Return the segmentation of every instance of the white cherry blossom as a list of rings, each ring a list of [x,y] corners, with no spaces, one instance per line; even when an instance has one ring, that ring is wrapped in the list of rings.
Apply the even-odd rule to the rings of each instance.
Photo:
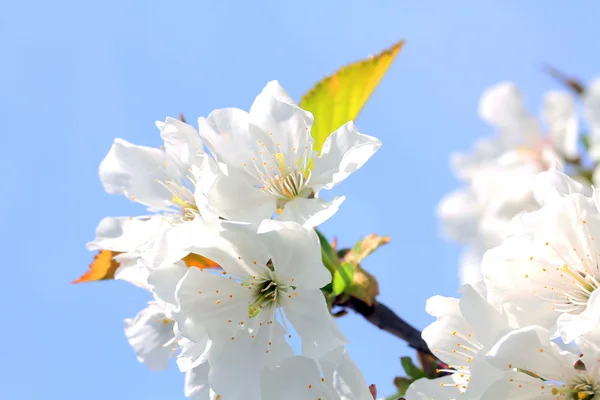
[[[522,96],[518,88],[510,82],[502,82],[485,91],[480,101],[479,112],[481,118],[495,128],[497,135],[477,141],[471,155],[453,154],[451,160],[457,176],[467,184],[463,187],[449,194],[440,203],[437,211],[445,235],[468,246],[461,258],[461,282],[474,283],[481,280],[479,266],[485,251],[500,244],[513,217],[523,212],[536,210],[539,206],[532,194],[532,184],[537,174],[557,165],[562,165],[564,157],[576,159],[578,126],[573,99],[566,92],[548,92],[544,99],[542,117],[546,130],[525,108]]]
[[[481,398],[486,400],[521,399],[570,399],[589,400],[600,396],[600,354],[595,347],[590,345],[584,341],[580,341],[577,354],[561,350],[559,346],[551,341],[551,332],[539,326],[531,326],[511,332],[501,339],[488,354],[488,362],[500,369],[506,371],[504,376],[493,384]]]
[[[599,193],[594,191],[594,198],[586,196],[589,190],[563,173],[553,169],[540,175],[536,183],[535,194],[543,205],[540,210],[525,214],[513,224],[511,235],[498,247],[487,252],[484,258],[483,271],[488,289],[488,301],[497,306],[511,304],[528,314],[528,324],[538,324],[560,334],[565,341],[569,342],[594,328],[600,319],[600,291],[599,248],[597,242],[600,237],[600,214],[595,200]]]
[[[140,362],[152,370],[163,370],[167,368],[169,359],[175,356],[178,348],[175,340],[175,336],[173,331],[174,321],[170,319],[166,316],[164,308],[155,302],[150,302],[147,307],[138,313],[134,319],[127,319],[124,321],[125,329],[125,334],[129,343],[134,350],[138,360]]]
[[[193,342],[200,342],[209,338],[212,344],[206,356],[211,367],[209,377],[210,387],[226,398],[237,398],[243,394],[249,399],[259,395],[258,377],[262,366],[275,366],[293,353],[286,341],[289,332],[286,327],[290,324],[301,338],[303,355],[316,359],[324,353],[346,344],[346,339],[341,333],[330,315],[320,288],[330,282],[331,274],[322,264],[319,240],[314,230],[305,228],[295,222],[263,221],[258,230],[255,225],[213,220],[195,219],[184,228],[173,230],[156,243],[157,255],[150,255],[147,260],[154,273],[162,271],[174,257],[183,257],[190,252],[206,256],[223,267],[222,273],[190,267],[178,284],[175,295],[178,307],[171,313],[182,336]],[[232,379],[240,384],[231,385]]]
[[[320,189],[330,189],[362,166],[381,147],[381,142],[376,138],[359,133],[352,122],[348,122],[330,135],[318,155],[313,150],[314,141],[310,133],[313,122],[313,115],[297,106],[277,81],[270,81],[251,106],[249,113],[233,108],[216,110],[207,117],[199,119],[199,131],[220,166],[222,172],[208,192],[209,203],[219,215],[230,220],[249,222],[258,222],[279,213],[278,219],[295,221],[308,226],[315,226],[323,222],[336,212],[344,197],[327,202],[319,197]]]
[[[116,139],[108,154],[100,165],[99,172],[102,183],[106,191],[111,194],[122,194],[132,200],[148,207],[152,214],[140,217],[108,217],[102,220],[96,229],[96,239],[87,245],[89,250],[109,250],[121,253],[116,257],[120,265],[115,275],[116,279],[124,279],[142,287],[146,286],[147,271],[138,262],[140,255],[153,240],[166,230],[191,220],[205,211],[206,199],[204,195],[207,186],[211,185],[215,175],[210,171],[216,169],[214,162],[204,153],[202,141],[196,130],[189,125],[172,118],[167,118],[165,122],[156,122],[166,146],[160,149],[134,145],[122,139]]]
[[[462,288],[461,299],[434,296],[427,301],[426,311],[438,319],[423,330],[422,336],[435,356],[448,365],[447,371],[451,375],[431,380],[423,378],[411,384],[406,394],[406,400],[423,399],[477,399],[502,372],[488,364],[484,355],[496,342],[501,337],[511,329],[508,318],[490,305],[475,288],[467,285]]]

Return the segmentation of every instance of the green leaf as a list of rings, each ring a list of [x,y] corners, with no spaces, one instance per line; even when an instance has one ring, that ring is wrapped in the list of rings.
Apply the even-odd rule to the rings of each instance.
[[[422,378],[426,376],[423,370],[414,365],[412,359],[409,357],[401,357],[401,363],[405,371],[408,376],[413,378],[416,379]]]
[[[406,41],[402,40],[375,56],[344,66],[332,75],[321,80],[307,93],[303,96],[299,103],[300,107],[313,113],[315,120],[311,133],[315,141],[314,148],[319,153],[325,141],[330,134],[348,121],[356,119],[365,104],[385,74]]]
[[[352,282],[354,270],[354,266],[348,263],[343,263],[335,272],[333,278],[333,294],[338,295],[344,292],[344,291]]]
[[[325,266],[330,272],[333,276],[339,265],[339,262],[336,251],[333,249],[328,240],[324,237],[322,233],[315,229],[319,239],[321,246],[322,260]]]

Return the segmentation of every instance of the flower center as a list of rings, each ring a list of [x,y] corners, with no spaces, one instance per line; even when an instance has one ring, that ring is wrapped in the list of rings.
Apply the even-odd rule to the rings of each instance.
[[[178,183],[174,181],[168,181],[164,182],[156,180],[156,182],[160,184],[168,190],[172,194],[172,198],[170,200],[170,207],[173,207],[180,213],[182,221],[191,221],[200,213],[195,201],[194,192],[195,183],[190,177],[186,177],[182,182]]]
[[[270,270],[268,276],[259,277],[255,277],[253,282],[249,284],[255,288],[254,297],[254,301],[251,302],[248,308],[249,315],[252,317],[258,316],[262,309],[273,310],[279,306],[279,300],[282,295],[291,295],[295,293],[287,293],[292,291],[293,288],[284,284],[277,282],[273,272]]]
[[[594,276],[586,271],[582,271],[578,269],[574,269],[565,264],[560,270],[562,279],[569,280],[562,288],[556,288],[560,297],[553,300],[555,310],[561,312],[574,312],[581,311],[585,308],[590,297],[593,292],[600,287],[600,284]]]
[[[598,398],[597,395],[600,396],[600,385],[598,381],[586,374],[582,374],[573,378],[569,384],[565,385],[561,388],[552,388],[552,395],[559,395],[567,396],[568,399],[587,400]]]
[[[275,143],[276,152],[271,153],[263,142],[256,140],[259,147],[258,157],[252,157],[252,166],[255,168],[248,167],[247,164],[242,164],[248,173],[260,182],[257,186],[266,193],[281,199],[288,200],[294,197],[304,195],[303,190],[306,186],[310,178],[311,172],[310,165],[312,157],[312,141],[306,146],[303,153],[298,153],[296,148],[292,148],[290,154],[286,154],[279,152],[280,143]]]

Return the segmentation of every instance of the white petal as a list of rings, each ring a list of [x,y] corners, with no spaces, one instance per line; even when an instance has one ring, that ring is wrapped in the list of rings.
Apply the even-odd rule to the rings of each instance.
[[[452,375],[434,379],[422,378],[412,383],[409,387],[404,397],[407,400],[429,400],[460,399],[461,397],[461,392],[457,387]]]
[[[208,363],[206,362],[187,372],[185,378],[184,394],[188,399],[195,400],[210,400],[210,388],[208,382],[208,376],[210,367]]]
[[[208,203],[217,210],[221,216],[229,220],[248,222],[259,222],[272,216],[276,211],[276,198],[266,193],[254,185],[256,183],[249,179],[241,173],[230,169],[228,175],[221,175],[217,177],[208,192]]]
[[[249,116],[250,129],[255,137],[265,143],[268,151],[272,154],[281,153],[287,165],[295,165],[300,156],[312,148],[309,144],[313,142],[310,132],[314,119],[311,113],[302,109],[290,102],[290,98],[282,87],[275,80],[268,83],[262,93],[258,95],[250,109]],[[268,138],[262,141],[261,136]]]
[[[562,156],[573,158],[577,157],[578,136],[579,132],[578,119],[575,110],[574,100],[569,93],[560,91],[551,91],[544,96],[543,116],[548,127],[548,134],[553,143],[554,148],[557,149]]]
[[[497,309],[493,307],[470,285],[466,285],[461,288],[461,298],[459,302],[459,306],[462,314],[467,322],[472,326],[478,340],[482,343],[490,343],[499,337],[499,335],[510,329],[507,319]]]
[[[179,283],[175,294],[179,307],[172,314],[173,319],[178,323],[178,327],[182,335],[193,341],[199,342],[205,339],[206,332],[212,341],[229,341],[239,330],[244,328],[244,324],[249,324],[248,305],[252,299],[252,291],[234,280],[219,276],[203,271],[198,268],[190,268],[183,279]]]
[[[261,373],[262,400],[280,400],[284,399],[295,400],[313,399],[332,400],[341,399],[327,382],[322,382],[321,374],[317,363],[312,359],[300,356],[295,356],[289,358],[276,367],[271,369],[266,369]],[[368,400],[368,398],[361,398],[357,396],[352,399]]]
[[[289,298],[284,297],[281,301],[285,314],[301,338],[302,344],[302,354],[315,359],[336,348],[346,345],[348,342],[337,326],[330,314],[323,295],[321,291],[317,289],[308,289],[296,288],[296,294]]]
[[[345,200],[344,196],[335,198],[330,203],[318,197],[314,198],[309,198],[295,197],[290,201],[285,204],[282,214],[278,216],[277,220],[286,221],[293,221],[310,228],[318,226],[327,220],[337,212],[340,205]]]
[[[438,205],[436,212],[438,217],[441,221],[444,234],[453,240],[463,243],[470,241],[478,234],[478,225],[483,211],[481,201],[471,186],[466,188],[457,190],[450,193],[443,198]]]
[[[176,339],[181,351],[176,361],[180,371],[182,372],[186,372],[204,363],[208,364],[207,361],[208,353],[213,343],[208,339],[208,335],[205,336],[202,341],[196,342],[192,341],[181,335],[177,324],[175,324],[174,331]]]
[[[509,371],[489,387],[487,391],[481,396],[481,400],[503,400],[507,399],[516,400],[545,400],[558,398],[552,392],[554,385],[543,384],[543,382],[538,379],[519,372]]]
[[[586,89],[584,95],[584,107],[585,115],[591,130],[590,135],[591,143],[590,156],[595,160],[600,159],[600,79],[596,78]]]
[[[422,333],[422,337],[428,345],[442,361],[450,365],[468,365],[467,357],[461,353],[456,353],[458,343],[465,345],[464,341],[457,341],[457,334],[464,336],[471,335],[471,340],[477,342],[477,338],[473,329],[460,312],[459,303],[458,299],[439,296],[434,296],[427,301],[426,307],[426,311],[430,314],[437,317],[436,321],[425,328]]]
[[[481,273],[481,265],[483,253],[479,249],[480,246],[475,246],[473,247],[468,247],[461,253],[459,264],[459,275],[461,284],[483,284],[483,277]]]
[[[333,382],[333,385],[341,400],[359,400],[372,398],[367,384],[363,375],[348,353],[344,348],[340,347],[327,353],[324,357],[319,360],[323,370],[323,374],[326,382]]]
[[[500,131],[502,141],[510,147],[515,147],[521,145],[540,145],[542,138],[538,123],[529,113],[525,107],[520,90],[512,82],[502,82],[487,89],[482,96],[479,105],[479,113],[482,119],[492,125],[496,126]]]
[[[148,279],[149,270],[139,261],[139,252],[132,252],[130,253],[125,253],[117,255],[113,259],[119,263],[119,267],[115,270],[114,279],[125,281],[144,289],[149,290]]]
[[[296,103],[279,83],[276,79],[272,81],[269,81],[263,89],[260,95],[264,95],[272,97],[281,102],[283,102],[295,107],[299,107]]]
[[[214,159],[207,154],[197,157],[198,161],[196,164],[192,165],[191,170],[195,184],[195,189],[194,194],[195,202],[203,217],[206,218],[208,212],[212,213],[213,211],[208,204],[208,193],[215,181],[222,173]]]
[[[541,377],[548,380],[559,380],[562,376],[563,366],[573,366],[577,358],[574,354],[561,351],[557,345],[551,341],[549,331],[538,326],[531,326],[513,331],[504,336],[488,353],[487,358],[490,363],[500,369],[509,370],[513,368],[520,368],[537,374]]]
[[[180,160],[185,165],[191,165],[195,162],[196,157],[204,154],[203,143],[197,131],[190,125],[174,118],[168,117],[164,123],[157,122],[157,126],[161,132],[161,136],[165,143],[166,150],[172,154],[174,158]]]
[[[171,165],[168,158],[163,151],[155,148],[134,145],[122,139],[116,139],[108,154],[101,163],[99,169],[100,179],[106,191],[111,194],[123,194],[132,200],[148,206],[153,209],[161,209],[168,206],[172,195],[168,190],[156,181],[166,182],[173,180],[181,180],[179,166]]]
[[[330,135],[326,140],[320,153],[319,157],[314,158],[314,165],[311,172],[311,177],[308,184],[317,192],[322,188],[329,189],[346,178],[361,167],[381,146],[381,142],[377,138],[359,133],[353,122],[349,121]]]
[[[253,149],[256,144],[256,138],[250,135],[248,128],[248,113],[242,110],[235,108],[229,108],[215,110],[206,118],[198,118],[199,134],[204,138],[207,146],[211,151],[217,160],[231,166],[238,168],[245,162],[251,159],[254,154]]]
[[[138,250],[144,244],[158,235],[170,225],[161,217],[140,217],[136,218],[126,217],[105,217],[99,224],[96,229],[96,237],[94,241],[87,243],[86,247],[90,250],[108,250],[120,252],[126,252]]]
[[[590,190],[561,171],[556,168],[552,168],[547,171],[540,173],[535,180],[534,191],[534,195],[537,201],[542,205],[549,199],[554,199],[558,197],[576,193],[584,195],[590,195]]]
[[[265,220],[259,227],[258,232],[270,255],[278,278],[289,285],[313,289],[319,289],[331,282],[331,273],[323,266],[320,242],[316,233],[313,229],[305,228],[294,222],[282,222],[271,220]]]
[[[245,330],[238,333],[233,340],[225,341],[221,343],[214,343],[209,354],[209,360],[211,367],[209,375],[209,381],[212,389],[222,395],[224,399],[262,400],[260,392],[260,375],[263,368],[275,366],[294,354],[284,338],[284,330],[276,321],[268,327],[263,327],[254,335]]]
[[[176,354],[172,346],[168,345],[174,338],[172,321],[165,323],[165,317],[164,310],[155,303],[149,303],[148,307],[138,313],[134,319],[127,319],[124,321],[125,329],[125,334],[129,343],[136,353],[138,360],[152,370],[163,370],[167,368],[169,359]]]
[[[187,272],[188,268],[183,262],[178,262],[173,264],[164,266],[165,267],[150,270],[148,274],[148,283],[156,299],[174,306],[176,305],[175,293],[178,282],[184,277]]]
[[[569,343],[586,334],[594,330],[600,323],[600,290],[596,289],[592,293],[588,301],[586,308],[578,315],[562,314],[557,321],[558,330],[564,342]]]

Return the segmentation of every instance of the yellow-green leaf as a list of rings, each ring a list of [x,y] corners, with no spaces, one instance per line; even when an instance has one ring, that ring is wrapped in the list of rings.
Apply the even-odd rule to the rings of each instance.
[[[315,141],[314,150],[320,151],[326,138],[334,131],[348,121],[356,119],[366,102],[385,74],[406,41],[401,40],[389,48],[374,56],[356,62],[343,67],[333,74],[321,80],[307,93],[303,96],[299,103],[300,107],[313,113],[315,120],[311,133]]]
[[[347,263],[343,263],[335,272],[332,280],[333,284],[333,294],[336,295],[343,293],[347,286],[348,286],[352,283],[354,271],[354,266]]]

